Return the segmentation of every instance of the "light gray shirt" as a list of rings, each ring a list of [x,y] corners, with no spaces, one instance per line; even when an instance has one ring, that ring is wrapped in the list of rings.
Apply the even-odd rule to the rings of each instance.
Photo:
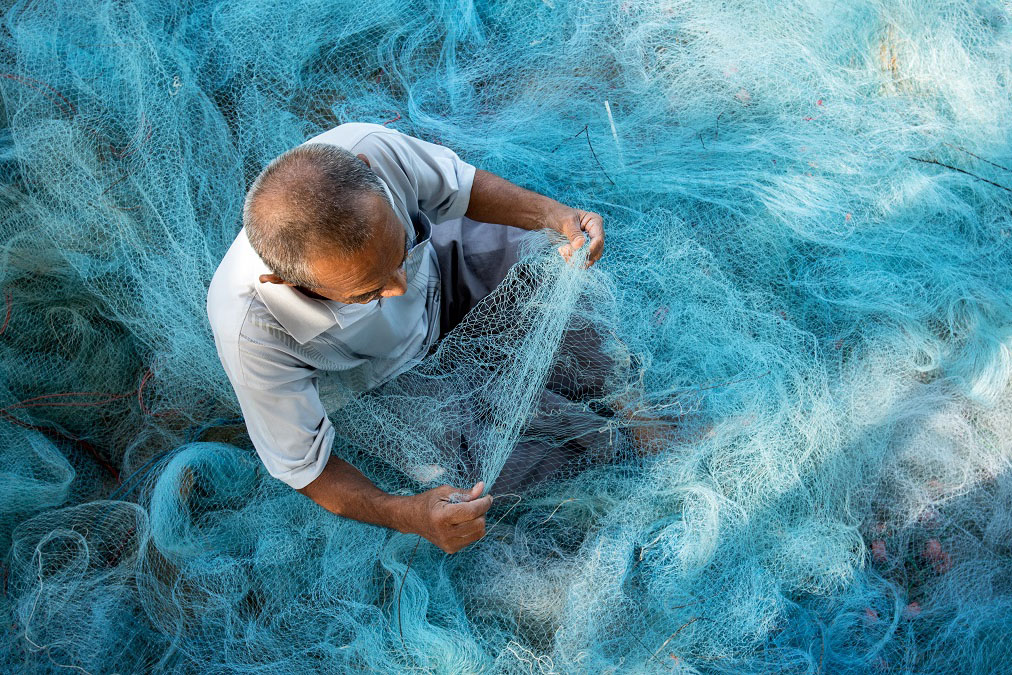
[[[270,474],[297,489],[308,485],[324,470],[335,435],[320,396],[320,380],[329,381],[328,389],[348,395],[372,389],[416,365],[438,337],[440,297],[439,268],[429,237],[431,224],[462,217],[467,210],[475,169],[448,149],[375,124],[346,123],[307,141],[333,144],[366,156],[385,187],[388,199],[416,247],[406,261],[407,290],[404,295],[353,305],[311,298],[290,286],[258,282],[259,275],[270,272],[241,230],[217,269],[208,291],[207,310],[218,354],[239,401],[252,442]]]

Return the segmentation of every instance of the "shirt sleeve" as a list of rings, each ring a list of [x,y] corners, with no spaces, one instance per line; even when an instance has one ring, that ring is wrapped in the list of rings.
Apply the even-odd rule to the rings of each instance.
[[[467,211],[476,168],[463,160],[451,149],[410,136],[391,129],[368,134],[355,147],[353,152],[363,152],[373,160],[380,162],[379,170],[393,187],[403,187],[406,196],[417,199],[418,208],[434,223],[462,217]]]
[[[233,386],[241,408],[249,435],[258,454],[270,475],[297,489],[301,489],[317,478],[326,466],[334,440],[334,429],[320,400],[317,377],[308,376],[265,389],[249,386],[233,381]]]

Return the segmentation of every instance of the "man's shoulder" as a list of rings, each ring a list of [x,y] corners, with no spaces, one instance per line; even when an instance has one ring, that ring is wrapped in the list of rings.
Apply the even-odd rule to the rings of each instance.
[[[244,230],[241,230],[218,266],[208,288],[206,307],[208,319],[221,357],[228,370],[239,364],[226,362],[238,357],[239,340],[247,323],[247,317],[256,299],[255,282],[260,275],[269,271],[250,246]]]
[[[338,146],[351,150],[363,142],[376,137],[383,138],[398,137],[402,132],[378,124],[359,122],[348,122],[340,125],[307,140],[306,143],[325,143]]]
[[[235,309],[238,303],[247,304],[253,293],[253,281],[268,270],[249,244],[244,228],[238,234],[223,257],[214,274],[208,289],[207,300],[207,312],[214,328],[217,318],[231,309]]]
[[[260,289],[259,276],[270,271],[249,244],[243,229],[239,234],[217,268],[208,288],[206,310],[220,359],[227,373],[235,381],[254,388],[269,387],[279,381],[292,379],[287,375],[292,368],[302,368],[305,364],[299,354],[299,348],[295,340],[266,304]]]

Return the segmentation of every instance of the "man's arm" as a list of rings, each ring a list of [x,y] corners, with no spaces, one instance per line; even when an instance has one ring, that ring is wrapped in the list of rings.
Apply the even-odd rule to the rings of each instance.
[[[352,465],[336,457],[330,458],[322,473],[313,481],[299,491],[327,510],[337,515],[407,533],[418,534],[430,541],[447,553],[455,553],[485,535],[485,515],[491,504],[491,496],[479,497],[485,485],[479,481],[468,493],[445,485],[415,495],[405,496],[391,495],[379,489]],[[463,499],[459,503],[454,497]]]
[[[559,248],[559,252],[568,260],[573,251],[580,248],[585,243],[585,234],[590,236],[589,264],[596,262],[602,255],[604,244],[604,232],[601,216],[595,213],[572,208],[543,195],[522,188],[492,173],[479,169],[475,173],[466,216],[473,220],[508,225],[529,230],[548,228],[556,231],[565,236],[570,243]]]
[[[353,152],[361,152],[370,160],[370,165],[382,175],[400,185],[409,197],[416,196],[419,208],[429,216],[433,223],[464,215],[476,221],[495,223],[531,230],[546,228],[556,231],[565,236],[569,243],[558,248],[566,260],[590,238],[588,265],[597,261],[603,252],[604,234],[601,216],[592,212],[571,208],[545,196],[522,188],[502,178],[462,161],[451,149],[386,128],[377,129],[354,147]]]
[[[491,497],[479,498],[484,487],[481,482],[469,491],[443,486],[412,496],[392,496],[377,488],[353,466],[330,454],[334,431],[319,396],[315,378],[306,369],[280,364],[269,348],[251,343],[243,356],[244,373],[248,375],[265,373],[274,377],[275,383],[268,387],[251,387],[240,381],[232,381],[250,437],[269,473],[312,499],[325,509],[341,516],[406,532],[419,534],[450,554],[485,536],[484,515],[491,503]],[[463,493],[462,499],[450,500],[453,493]]]

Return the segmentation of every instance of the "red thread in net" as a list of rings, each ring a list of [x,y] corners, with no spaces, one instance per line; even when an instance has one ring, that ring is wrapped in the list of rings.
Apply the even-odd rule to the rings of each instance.
[[[119,149],[110,144],[109,148],[112,155],[119,159],[127,157],[137,152],[153,135],[153,126],[142,115],[141,119],[144,127],[146,127],[147,131],[143,138],[138,141],[134,148],[135,143],[133,139],[125,146]]]
[[[9,290],[5,290],[5,317],[2,326],[0,326],[0,337],[4,334],[8,326],[11,317],[12,309],[12,295]]]
[[[45,83],[30,77],[7,73],[0,73],[0,78],[10,79],[25,85],[39,92],[62,109],[70,116],[76,114],[76,110],[72,103],[57,90]],[[55,99],[53,95],[63,102],[62,104]]]

